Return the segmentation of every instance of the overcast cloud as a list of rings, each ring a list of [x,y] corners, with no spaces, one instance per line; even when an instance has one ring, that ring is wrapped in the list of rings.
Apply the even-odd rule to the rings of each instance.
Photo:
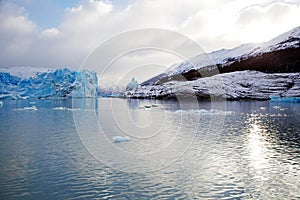
[[[7,1],[0,1],[0,43],[1,49],[0,53],[1,67],[19,66],[48,67],[63,67],[78,68],[86,56],[101,43],[122,32],[140,28],[161,28],[176,31],[187,36],[198,43],[206,52],[223,48],[231,48],[243,43],[266,41],[282,33],[300,25],[300,0],[284,0],[280,1],[262,0],[215,0],[207,1],[191,0],[187,1],[179,0],[144,0],[132,1],[126,6],[117,8],[112,1],[101,1],[83,0],[73,7],[65,9],[64,15],[60,23],[57,27],[42,28],[28,18],[28,12],[23,8]]]

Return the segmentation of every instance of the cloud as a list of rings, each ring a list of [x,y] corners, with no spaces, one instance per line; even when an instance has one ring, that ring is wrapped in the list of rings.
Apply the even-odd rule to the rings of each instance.
[[[46,29],[41,32],[41,37],[50,38],[59,36],[59,35],[61,32],[56,28],[48,28],[50,29]]]
[[[244,42],[261,42],[266,41],[273,38],[282,33],[299,25],[300,13],[300,6],[296,4],[291,4],[280,2],[276,2],[265,6],[261,6],[257,5],[249,7],[243,10],[237,14],[235,29],[232,34],[228,37],[234,38],[238,38]]]
[[[23,9],[16,6],[12,4],[3,4],[0,8],[0,35],[1,41],[0,39],[1,53],[1,60],[5,60],[6,57],[11,59],[14,55],[22,55],[30,45],[32,41],[31,38],[35,31],[36,31],[36,27],[34,23],[29,20],[26,13]]]
[[[81,0],[76,6],[66,9],[61,22],[57,27],[50,27],[43,29],[34,23],[33,19],[29,19],[28,14],[24,8],[4,0],[0,4],[0,34],[1,38],[0,67],[17,66],[60,67],[67,66],[73,68],[78,68],[87,55],[101,43],[120,33],[139,28],[160,28],[172,30],[186,35],[197,42],[207,51],[223,48],[231,48],[242,43],[264,41],[299,25],[300,2],[296,0],[273,1],[269,0],[219,0],[207,1],[191,0],[187,1],[177,0],[146,0],[132,1],[125,7],[115,7],[112,1]],[[165,43],[172,42],[172,38],[159,41]]]
[[[281,2],[277,1],[261,0],[253,0],[249,1],[245,0],[246,1],[231,1],[226,6],[204,11],[200,11],[186,20],[178,30],[183,33],[191,37],[202,45],[207,50],[223,48],[232,48],[243,43],[262,42],[267,41],[295,27],[300,25],[300,22],[296,19],[300,19],[300,4],[299,0],[298,3],[285,1]]]
[[[87,0],[82,2],[74,7],[66,9],[63,20],[58,27],[51,27],[45,30],[41,30],[26,16],[28,15],[24,9],[8,2],[2,2],[1,7],[2,13],[0,34],[5,36],[9,39],[2,45],[6,47],[13,46],[18,47],[19,51],[24,53],[22,54],[5,50],[0,55],[2,67],[20,65],[25,66],[64,67],[62,66],[75,67],[79,67],[81,63],[90,51],[106,40],[122,32],[139,28],[152,27],[176,30],[177,26],[184,21],[187,16],[196,12],[202,7],[207,7],[207,5],[196,0],[192,0],[187,3],[180,0],[170,0],[160,1],[154,0],[150,1],[146,0],[134,1],[125,8],[117,9],[110,1],[97,1]],[[5,24],[9,21],[9,28],[14,28],[14,34],[11,34],[8,29],[5,29]],[[17,20],[13,21],[8,19],[21,19],[19,24]]]

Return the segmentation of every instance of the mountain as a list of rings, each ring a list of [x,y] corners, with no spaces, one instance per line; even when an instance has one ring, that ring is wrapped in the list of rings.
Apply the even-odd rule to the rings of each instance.
[[[284,97],[300,97],[300,26],[265,43],[253,44],[244,44],[232,49],[223,49],[206,54],[201,54],[181,63],[172,65],[168,70],[144,82],[136,89],[124,93],[124,97],[135,98],[173,98],[193,96],[205,99],[217,98],[235,100],[244,99],[267,100],[273,95],[278,95]]]
[[[18,68],[9,68],[7,69],[2,69],[0,73],[0,99],[25,99],[48,98],[59,98],[82,97],[96,97],[97,95],[98,82],[97,77],[95,72],[87,71],[73,71],[66,68],[53,70],[40,69],[41,72],[36,73],[39,69],[28,68],[23,68],[19,71]],[[32,74],[37,73],[34,75]]]
[[[225,73],[237,71],[250,70],[254,70],[269,73],[281,73],[300,72],[300,27],[297,27],[265,43],[253,44],[244,44],[232,49],[223,49],[209,53],[199,55],[181,63],[173,65],[165,72],[153,78],[148,80],[141,84],[142,85],[162,84],[163,83],[174,80],[182,81],[187,80],[195,80],[204,76],[209,76],[221,73]]]

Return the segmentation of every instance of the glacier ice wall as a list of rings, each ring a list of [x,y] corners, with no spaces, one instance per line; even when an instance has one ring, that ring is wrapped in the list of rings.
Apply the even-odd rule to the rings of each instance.
[[[26,78],[13,75],[7,72],[0,72],[0,99],[21,99],[44,98],[70,98],[74,97],[78,98],[91,97],[97,97],[98,83],[97,76],[95,72],[87,71],[73,71],[69,69],[65,68],[63,69],[50,70],[46,72],[38,73],[34,76]]]

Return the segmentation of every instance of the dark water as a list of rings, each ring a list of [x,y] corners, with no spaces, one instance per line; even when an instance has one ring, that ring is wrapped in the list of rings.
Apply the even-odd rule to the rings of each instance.
[[[73,101],[69,100],[40,100],[4,101],[0,109],[0,199],[296,199],[300,197],[300,104],[260,102],[203,102],[196,105],[190,102],[154,101],[111,99],[81,99]],[[131,139],[127,142],[113,143],[113,136],[127,136]]]

